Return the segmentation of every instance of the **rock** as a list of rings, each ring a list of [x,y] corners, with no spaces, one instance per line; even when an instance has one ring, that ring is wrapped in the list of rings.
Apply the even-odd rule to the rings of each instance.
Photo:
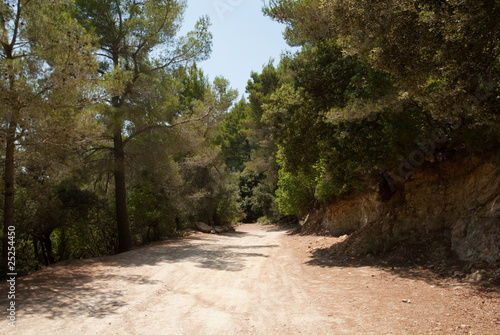
[[[210,226],[202,222],[195,222],[194,224],[197,230],[198,230],[204,233],[211,233],[212,229]]]
[[[229,225],[225,225],[227,226],[223,226],[227,229],[227,232],[235,232],[235,228]]]
[[[500,260],[500,226],[498,223],[500,219],[500,214],[494,217],[485,219],[476,217],[470,217],[459,220],[453,229],[451,239],[452,245],[452,249],[462,260],[469,261],[485,261],[492,264]]]
[[[225,227],[219,226],[215,226],[214,229],[216,231],[214,232],[218,234],[226,232],[227,231],[223,228]]]
[[[228,225],[223,225],[225,226],[217,226],[213,227],[213,230],[211,227],[211,233],[222,234],[220,233],[233,232],[236,230],[234,228]]]
[[[479,282],[483,280],[485,273],[485,271],[483,270],[478,270],[466,276],[465,279],[468,282]]]
[[[370,222],[380,217],[383,204],[377,201],[377,193],[371,193],[355,197],[348,197],[336,201],[327,208],[322,219],[322,226],[328,230],[332,236],[336,236],[336,237],[350,234]]]

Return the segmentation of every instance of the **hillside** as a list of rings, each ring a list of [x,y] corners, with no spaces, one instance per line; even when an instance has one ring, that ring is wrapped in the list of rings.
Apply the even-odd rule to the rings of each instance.
[[[500,225],[500,175],[498,167],[494,161],[470,157],[466,159],[461,158],[453,161],[427,163],[404,182],[397,183],[393,193],[388,197],[383,194],[386,181],[382,180],[379,192],[357,195],[339,200],[323,208],[311,212],[301,230],[303,234],[326,233],[336,236],[344,235],[342,243],[338,243],[322,253],[332,256],[344,255],[363,257],[367,255],[381,254],[389,258],[392,252],[403,262],[408,264],[423,263],[445,272],[455,273],[457,277],[463,278],[476,272],[479,268],[488,269],[490,283],[500,284],[500,278],[495,274],[500,264]]]

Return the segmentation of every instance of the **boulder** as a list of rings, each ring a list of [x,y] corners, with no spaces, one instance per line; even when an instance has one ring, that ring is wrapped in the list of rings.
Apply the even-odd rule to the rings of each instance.
[[[229,225],[225,225],[224,228],[225,228],[227,232],[235,232],[235,228]]]
[[[216,231],[214,232],[218,234],[226,232],[227,231],[223,228],[225,227],[219,226],[215,226],[214,229]]]
[[[211,233],[212,231],[212,227],[202,222],[195,222],[194,224],[196,229],[204,233]]]
[[[214,228],[215,232],[219,234],[219,233],[234,232],[235,232],[235,229],[232,227],[228,225],[224,225],[222,226],[215,226]]]
[[[453,228],[451,237],[452,249],[462,260],[474,262],[479,261],[487,262],[493,264],[500,260],[500,224],[500,214],[495,217],[489,219],[485,219],[485,209],[478,211],[480,215],[461,218]],[[486,209],[492,208],[490,204]]]

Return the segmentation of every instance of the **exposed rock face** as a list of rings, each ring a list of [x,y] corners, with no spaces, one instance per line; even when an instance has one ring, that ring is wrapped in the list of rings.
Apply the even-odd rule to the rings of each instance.
[[[444,232],[449,235],[453,251],[464,261],[482,261],[493,263],[500,260],[500,175],[498,167],[493,163],[471,158],[457,162],[446,162],[430,164],[409,178],[401,189],[387,202],[381,202],[379,196],[374,193],[339,201],[326,208],[321,224],[333,234],[340,235],[357,230],[352,236],[351,243],[346,243],[346,250],[351,248],[353,252],[371,252],[383,249],[399,241],[417,239],[422,235],[439,232]]]
[[[477,218],[469,217],[459,221],[455,226],[453,230],[451,239],[452,243],[452,248],[462,260],[470,261],[474,261],[478,260],[490,263],[494,263],[500,259],[500,214],[495,217],[490,219]]]
[[[377,199],[377,194],[373,193],[363,195],[350,199],[341,200],[335,205],[327,208],[324,218],[324,223],[329,229],[332,235],[339,236],[352,233],[359,228],[379,218],[383,206]]]

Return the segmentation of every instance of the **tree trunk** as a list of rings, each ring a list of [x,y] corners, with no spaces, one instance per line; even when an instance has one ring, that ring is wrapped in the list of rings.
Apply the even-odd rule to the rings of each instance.
[[[37,239],[39,239],[42,251],[43,260],[45,265],[48,266],[49,264],[49,262],[47,256],[46,248],[42,237],[41,237]]]
[[[121,126],[116,126],[114,133],[114,168],[115,190],[115,203],[118,237],[118,252],[121,253],[129,250],[131,246],[131,237],[127,214],[126,193],[125,166],[125,155],[123,145]]]
[[[47,256],[46,258],[49,264],[54,264],[55,262],[55,260],[53,254],[52,246],[52,242],[50,238],[50,234],[46,235],[44,235],[43,240],[43,242],[45,245],[46,252]]]
[[[35,265],[35,270],[38,270],[39,268],[39,259],[38,244],[38,240],[35,235],[31,235],[32,241],[33,239],[33,243],[34,259],[37,261]]]
[[[11,121],[7,130],[6,141],[5,166],[4,167],[4,215],[3,217],[4,221],[2,247],[2,264],[3,274],[7,274],[7,267],[8,245],[8,237],[9,227],[14,225],[14,212],[15,190],[14,158],[15,152],[15,146],[17,123],[16,121]]]

